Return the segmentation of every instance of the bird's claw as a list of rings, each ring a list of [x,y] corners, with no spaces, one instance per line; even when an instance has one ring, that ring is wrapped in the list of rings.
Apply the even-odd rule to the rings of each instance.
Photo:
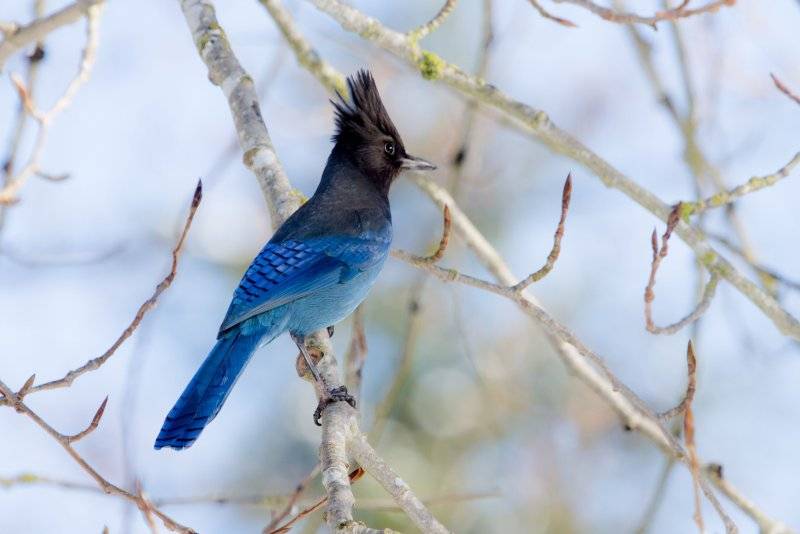
[[[346,386],[340,386],[329,391],[328,396],[320,400],[313,416],[316,425],[321,427],[320,419],[324,410],[331,404],[342,401],[347,402],[351,407],[356,408],[356,401],[354,397],[348,393]]]

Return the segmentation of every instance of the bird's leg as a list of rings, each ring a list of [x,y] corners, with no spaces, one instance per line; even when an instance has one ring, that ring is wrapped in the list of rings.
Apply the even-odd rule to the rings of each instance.
[[[324,382],[305,345],[305,340],[301,337],[293,335],[291,337],[296,344],[302,355],[316,383],[320,384],[324,388]]]
[[[348,391],[344,385],[328,390],[328,387],[316,366],[305,345],[305,340],[300,336],[290,335],[299,349],[314,379],[322,393],[317,407],[313,416],[314,421],[317,426],[321,426],[320,420],[323,412],[330,404],[342,401],[347,402],[351,407],[356,408],[356,400]]]

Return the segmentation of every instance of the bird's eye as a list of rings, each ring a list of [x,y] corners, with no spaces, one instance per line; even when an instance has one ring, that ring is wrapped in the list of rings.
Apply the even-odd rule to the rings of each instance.
[[[384,146],[385,152],[390,155],[394,155],[395,151],[395,147],[394,143],[390,142],[386,142]]]

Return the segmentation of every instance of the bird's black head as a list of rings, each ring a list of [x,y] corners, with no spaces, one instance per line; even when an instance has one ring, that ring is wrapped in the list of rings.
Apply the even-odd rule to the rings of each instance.
[[[408,154],[398,133],[382,102],[375,82],[369,71],[361,70],[354,76],[349,77],[347,81],[350,94],[350,103],[340,94],[339,101],[332,101],[336,114],[336,132],[332,140],[337,144],[334,150],[349,157],[351,162],[381,189],[387,192],[393,180],[404,170],[431,170],[436,168],[433,164]]]

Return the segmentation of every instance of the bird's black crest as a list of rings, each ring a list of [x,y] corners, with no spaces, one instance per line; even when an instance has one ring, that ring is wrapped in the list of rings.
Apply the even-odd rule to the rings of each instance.
[[[331,101],[335,109],[336,117],[336,131],[332,139],[336,143],[358,142],[360,140],[368,139],[383,135],[389,136],[400,142],[399,135],[383,104],[374,79],[371,73],[366,70],[362,70],[347,79],[350,96],[350,103],[340,94],[338,101]]]

